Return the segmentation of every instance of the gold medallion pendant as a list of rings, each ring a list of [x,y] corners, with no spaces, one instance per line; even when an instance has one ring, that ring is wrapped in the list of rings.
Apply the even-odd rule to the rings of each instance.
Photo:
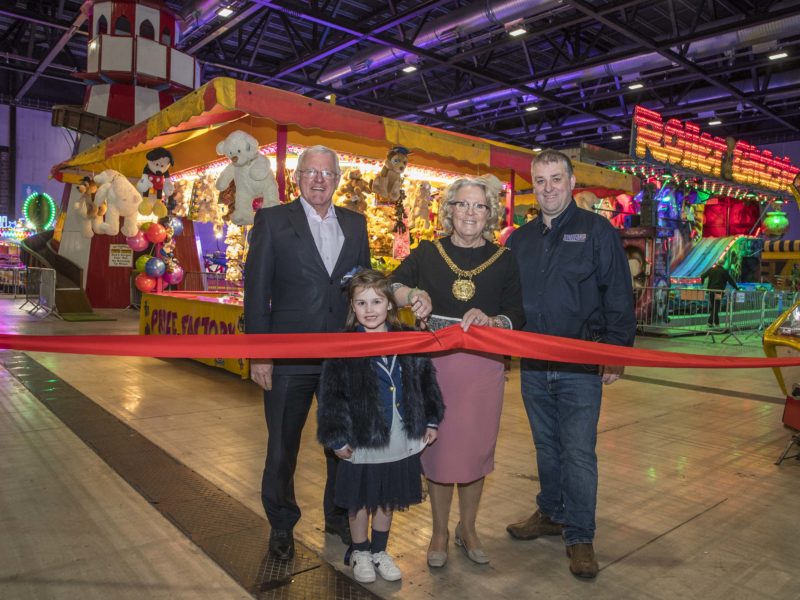
[[[434,245],[446,264],[458,278],[454,282],[452,286],[452,294],[457,300],[466,301],[472,299],[476,291],[476,284],[472,281],[472,277],[478,275],[494,263],[507,249],[504,247],[499,247],[495,253],[487,260],[482,264],[471,270],[467,271],[458,267],[447,254],[439,239],[434,241]]]
[[[456,279],[452,286],[452,293],[455,298],[461,301],[465,301],[469,300],[474,296],[476,288],[474,282],[468,279]]]

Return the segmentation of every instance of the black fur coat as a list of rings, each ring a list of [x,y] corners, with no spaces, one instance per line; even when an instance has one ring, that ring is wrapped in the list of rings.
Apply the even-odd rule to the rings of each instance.
[[[386,422],[378,390],[378,377],[371,363],[371,358],[328,359],[323,364],[318,401],[318,441],[326,447],[337,449],[347,444],[352,448],[378,448],[388,444],[391,424]],[[398,355],[397,360],[402,369],[402,382],[403,396],[401,400],[404,428],[409,438],[423,438],[428,424],[438,424],[443,417],[444,407],[433,364],[428,357],[411,355]]]

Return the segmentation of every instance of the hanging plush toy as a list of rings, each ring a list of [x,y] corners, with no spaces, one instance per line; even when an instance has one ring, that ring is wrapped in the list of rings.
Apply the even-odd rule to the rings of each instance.
[[[223,191],[230,187],[231,182],[235,182],[235,206],[231,219],[233,223],[240,226],[253,224],[255,211],[263,207],[265,208],[279,204],[279,195],[276,181],[269,160],[259,152],[258,141],[252,136],[242,131],[234,131],[223,141],[217,145],[216,150],[218,154],[226,156],[231,162],[225,167],[216,180],[216,190]]]
[[[98,234],[115,235],[121,231],[127,237],[135,236],[138,231],[137,220],[137,211],[142,198],[134,185],[121,173],[109,169],[102,172],[95,177],[95,181],[99,186],[95,198],[95,202],[98,206],[106,202],[107,208],[103,222],[95,224],[94,232]],[[120,219],[125,222],[120,230]]]
[[[395,146],[389,152],[382,169],[378,176],[372,181],[372,190],[379,198],[379,202],[386,203],[395,203],[401,199],[402,193],[403,175],[408,163],[408,158],[409,150],[402,146]]]
[[[362,174],[360,170],[355,168],[348,171],[344,178],[345,182],[337,189],[336,204],[362,214],[366,213],[367,205],[367,196],[370,192],[369,183],[362,178]]]
[[[170,198],[174,192],[174,188],[170,178],[169,169],[174,163],[172,155],[167,149],[160,147],[152,150],[146,154],[147,164],[136,187],[141,194],[143,200],[138,208],[142,215],[154,214],[161,219],[169,213],[162,197]],[[156,194],[156,200],[150,200],[149,194],[152,188]]]
[[[81,195],[75,206],[82,219],[82,236],[90,240],[94,235],[94,228],[102,222],[102,218],[106,210],[106,204],[96,204],[94,198],[98,188],[95,182],[89,177],[84,177],[80,184],[78,184],[77,188]]]

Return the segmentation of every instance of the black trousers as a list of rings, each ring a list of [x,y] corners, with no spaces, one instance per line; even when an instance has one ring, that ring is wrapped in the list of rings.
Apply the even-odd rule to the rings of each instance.
[[[265,466],[262,478],[262,502],[268,519],[273,529],[292,530],[300,518],[301,512],[295,498],[294,477],[302,433],[314,395],[319,389],[319,374],[301,374],[297,375],[273,375],[272,390],[264,392],[265,417],[269,436]],[[327,475],[323,505],[326,523],[348,518],[346,509],[336,507],[333,501],[337,466],[339,460],[332,451],[326,449]]]

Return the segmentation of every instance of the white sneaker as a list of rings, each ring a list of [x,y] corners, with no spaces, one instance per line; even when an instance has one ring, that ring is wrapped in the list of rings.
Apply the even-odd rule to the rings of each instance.
[[[385,552],[384,551],[371,555],[376,569],[383,579],[389,581],[395,581],[400,580],[402,575],[393,558]]]
[[[373,583],[376,579],[376,573],[372,553],[368,551],[353,551],[350,560],[350,565],[352,566],[354,579],[358,582],[363,583]]]

